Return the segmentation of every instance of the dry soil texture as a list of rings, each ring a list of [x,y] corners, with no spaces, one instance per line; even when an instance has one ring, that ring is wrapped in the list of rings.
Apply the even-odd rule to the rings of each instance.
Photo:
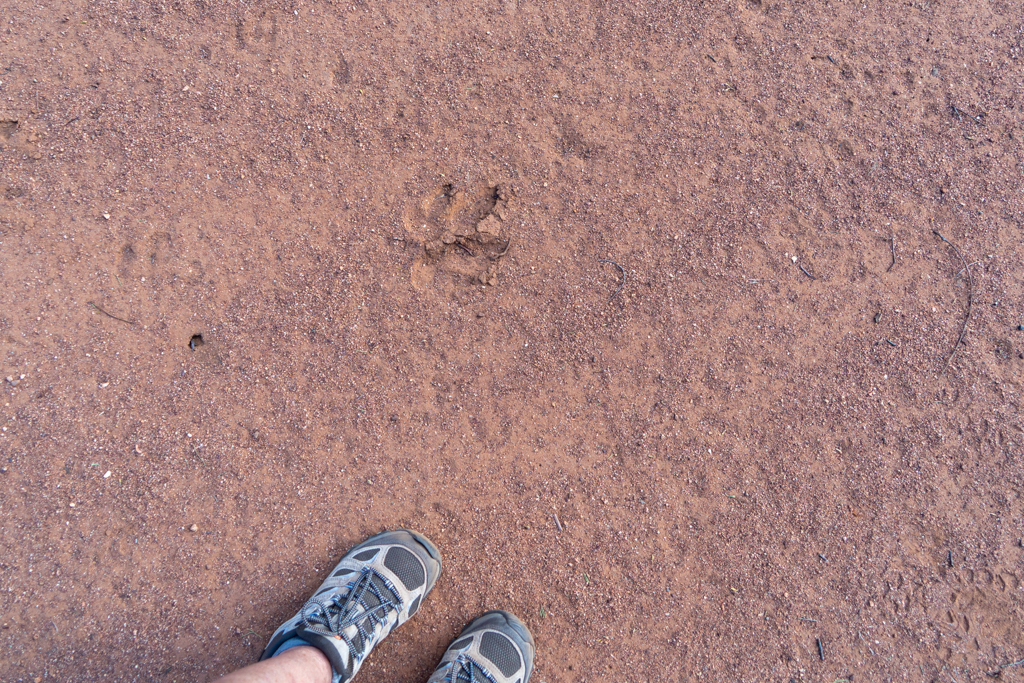
[[[275,625],[293,613],[345,548],[382,528],[414,526],[442,548],[446,571],[420,614],[373,653],[360,680],[423,681],[460,626],[483,609],[505,607],[526,619],[540,646],[534,681],[939,681],[1024,680],[1024,639],[1024,476],[1021,402],[1024,361],[1024,5],[1015,1],[472,2],[7,1],[0,15],[0,680],[203,681],[255,659]]]

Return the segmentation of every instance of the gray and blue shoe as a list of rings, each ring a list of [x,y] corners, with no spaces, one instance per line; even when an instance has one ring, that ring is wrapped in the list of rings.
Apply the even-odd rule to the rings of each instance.
[[[297,645],[310,645],[320,650],[330,662],[334,672],[333,683],[347,683],[355,676],[369,652],[393,630],[413,616],[438,579],[442,566],[438,549],[421,534],[407,530],[396,530],[375,535],[348,551],[324,582],[298,613],[276,630],[260,658],[264,660]]]
[[[450,645],[427,683],[528,683],[533,667],[535,652],[534,641],[526,625],[512,614],[501,610],[487,612],[472,621]]]

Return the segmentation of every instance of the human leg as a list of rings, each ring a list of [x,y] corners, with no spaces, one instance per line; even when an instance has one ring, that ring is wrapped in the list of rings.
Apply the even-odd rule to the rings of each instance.
[[[243,668],[218,679],[216,683],[330,683],[333,675],[331,664],[325,655],[312,646],[300,646],[290,648],[279,655]]]

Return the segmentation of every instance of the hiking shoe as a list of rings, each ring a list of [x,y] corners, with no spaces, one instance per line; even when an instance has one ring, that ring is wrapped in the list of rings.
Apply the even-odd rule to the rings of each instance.
[[[329,660],[334,672],[333,683],[346,683],[352,679],[373,647],[394,629],[416,613],[422,601],[433,587],[441,571],[441,561],[437,548],[421,534],[407,530],[397,530],[377,534],[349,550],[316,592],[295,615],[276,630],[259,660],[274,656],[283,645],[310,645],[320,650]]]
[[[470,623],[446,650],[438,667],[427,683],[527,683],[532,672],[535,652],[534,641],[526,625],[512,614],[501,610],[487,612]]]

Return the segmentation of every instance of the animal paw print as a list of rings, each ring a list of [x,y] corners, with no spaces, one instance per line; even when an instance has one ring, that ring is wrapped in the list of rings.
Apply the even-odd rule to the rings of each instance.
[[[486,182],[473,190],[459,189],[450,184],[443,186],[406,217],[406,228],[423,243],[423,255],[413,266],[413,284],[422,285],[440,270],[465,277],[480,284],[496,285],[499,259],[507,253],[512,243],[507,224],[510,213],[511,193],[503,186]]]

